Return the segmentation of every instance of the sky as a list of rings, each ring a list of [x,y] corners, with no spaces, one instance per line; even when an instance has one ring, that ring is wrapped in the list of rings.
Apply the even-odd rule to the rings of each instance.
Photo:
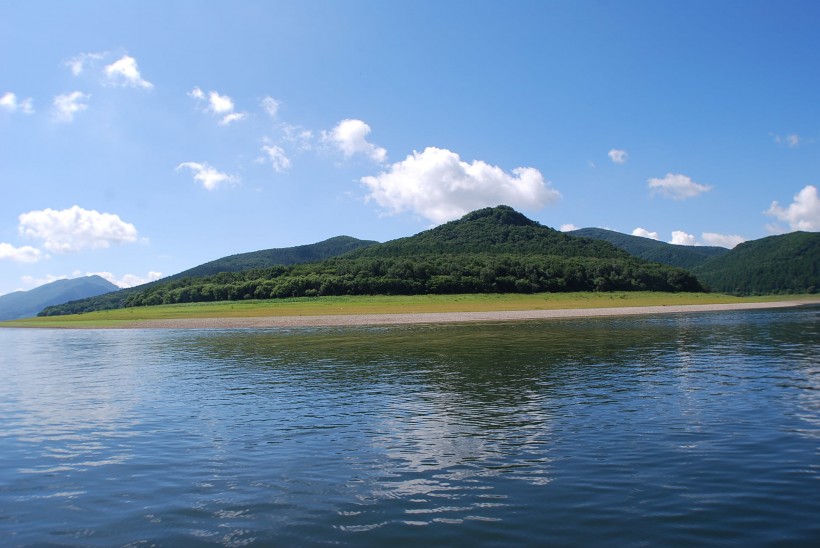
[[[412,235],[483,207],[509,204],[535,221],[560,230],[599,227],[674,243],[731,247],[741,242],[797,230],[820,231],[820,2],[795,0],[451,1],[71,1],[0,1],[0,295],[62,278],[98,274],[125,288],[232,254],[315,243],[339,235],[382,241]]]

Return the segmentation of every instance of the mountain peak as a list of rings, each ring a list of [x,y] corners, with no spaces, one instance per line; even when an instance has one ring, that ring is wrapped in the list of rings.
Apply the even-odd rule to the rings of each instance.
[[[486,218],[496,222],[496,224],[510,226],[535,226],[539,224],[509,206],[503,205],[481,209],[468,213],[459,220],[465,222],[475,221]]]

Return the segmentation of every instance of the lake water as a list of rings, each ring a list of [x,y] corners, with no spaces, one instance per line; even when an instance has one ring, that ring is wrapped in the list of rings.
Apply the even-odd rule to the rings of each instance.
[[[507,546],[512,545],[819,545],[820,525],[820,307],[781,310],[468,325],[248,330],[117,330],[77,331],[0,329],[0,541],[4,546],[389,545]]]

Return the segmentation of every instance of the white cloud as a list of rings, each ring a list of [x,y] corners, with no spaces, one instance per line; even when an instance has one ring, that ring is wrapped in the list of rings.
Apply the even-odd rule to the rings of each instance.
[[[57,121],[69,123],[73,121],[75,113],[80,112],[89,108],[87,103],[91,96],[75,90],[74,92],[56,96],[53,101],[54,115]]]
[[[108,83],[115,85],[129,87],[140,87],[144,89],[152,89],[154,85],[141,77],[135,58],[125,55],[118,60],[104,68],[104,72]]]
[[[177,170],[185,168],[190,169],[194,174],[194,179],[202,184],[205,189],[210,190],[214,190],[221,185],[233,185],[239,182],[238,177],[226,173],[220,172],[206,163],[189,162],[185,162],[177,165]]]
[[[784,136],[779,135],[770,133],[776,143],[780,144],[784,144],[791,148],[794,148],[800,145],[801,137],[797,134],[788,134]]]
[[[792,204],[785,208],[779,206],[777,201],[772,202],[770,207],[764,214],[774,217],[783,222],[787,222],[793,231],[820,231],[820,201],[817,188],[812,185],[806,185],[798,194],[794,196]]]
[[[575,225],[570,223],[569,224],[565,224],[561,225],[560,230],[562,232],[567,232],[574,231],[579,229],[580,228]]]
[[[707,245],[723,247],[731,249],[746,241],[744,237],[737,235],[727,235],[715,233],[704,232],[702,235],[702,239]]]
[[[533,168],[516,168],[510,173],[481,161],[475,161],[470,164],[461,160],[457,154],[445,149],[430,147],[421,152],[415,152],[404,160],[393,164],[385,171],[376,176],[363,177],[361,181],[370,190],[367,200],[373,200],[391,213],[411,211],[438,224],[458,218],[475,209],[503,204],[522,209],[536,209],[558,200],[561,194],[551,187],[538,170]]]
[[[30,246],[15,247],[10,244],[0,242],[0,260],[6,259],[23,263],[33,263],[38,261],[42,258],[42,254],[40,250]]]
[[[227,125],[233,122],[247,118],[247,113],[243,112],[235,112],[235,105],[231,97],[226,95],[220,95],[217,91],[212,91],[207,94],[207,102],[206,111],[219,118],[219,125]],[[193,98],[199,101],[206,100],[206,95],[199,87],[195,87],[188,95]]]
[[[276,145],[262,145],[262,151],[266,153],[266,157],[259,158],[258,162],[270,162],[275,172],[283,172],[291,168],[291,162],[282,148]]]
[[[205,99],[205,95],[203,91],[198,87],[195,87],[192,91],[188,93],[188,96],[198,100],[203,100]]]
[[[343,153],[346,159],[356,154],[362,154],[368,157],[375,162],[381,163],[385,161],[387,157],[387,153],[385,149],[377,146],[367,141],[366,137],[371,132],[371,128],[363,121],[356,119],[344,119],[334,129],[329,132],[322,132],[322,137],[323,141],[331,143]]]
[[[313,132],[300,126],[286,124],[280,125],[285,140],[295,144],[299,151],[303,151],[312,150]]]
[[[17,96],[11,92],[6,92],[0,99],[0,108],[12,113],[19,111],[25,114],[30,114],[34,113],[33,104],[33,100],[30,98],[23,99],[22,101],[18,101]]]
[[[651,232],[641,227],[637,227],[630,233],[634,236],[637,236],[647,238],[654,240],[659,240],[659,236],[658,232]]]
[[[66,64],[71,70],[74,76],[79,76],[84,70],[86,66],[104,58],[105,54],[103,53],[82,53],[69,60]]]
[[[19,215],[19,233],[25,237],[43,240],[43,245],[47,250],[57,252],[73,252],[88,248],[107,248],[113,243],[131,243],[137,241],[137,231],[133,224],[125,222],[116,214],[100,213],[94,210],[85,210],[76,205],[68,209],[58,211],[50,209],[29,212]]]
[[[163,278],[161,272],[149,271],[145,277],[132,274],[126,274],[120,278],[109,272],[87,272],[86,276],[97,275],[116,285],[121,288],[130,288]]]
[[[280,102],[269,96],[265,96],[261,101],[262,106],[268,115],[272,118],[276,118],[280,106]]]
[[[669,243],[677,245],[681,245],[692,246],[697,245],[696,237],[695,236],[682,231],[672,231],[672,239]]]
[[[663,179],[654,178],[648,179],[648,185],[653,194],[658,193],[664,196],[679,200],[694,197],[700,194],[711,190],[711,186],[697,183],[687,176],[680,174],[667,173]]]
[[[627,152],[624,150],[615,149],[611,149],[608,153],[609,158],[616,164],[624,164],[627,160],[629,156]]]

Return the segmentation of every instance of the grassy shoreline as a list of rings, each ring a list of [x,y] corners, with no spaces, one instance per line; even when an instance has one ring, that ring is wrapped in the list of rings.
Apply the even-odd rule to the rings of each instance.
[[[386,314],[414,314],[543,310],[574,310],[600,308],[735,304],[810,300],[820,303],[820,297],[813,295],[775,295],[748,297],[738,297],[721,294],[638,292],[589,293],[493,294],[325,297],[197,303],[128,308],[75,315],[32,318],[0,322],[0,327],[77,328],[111,328],[151,321],[220,318],[246,318]]]

